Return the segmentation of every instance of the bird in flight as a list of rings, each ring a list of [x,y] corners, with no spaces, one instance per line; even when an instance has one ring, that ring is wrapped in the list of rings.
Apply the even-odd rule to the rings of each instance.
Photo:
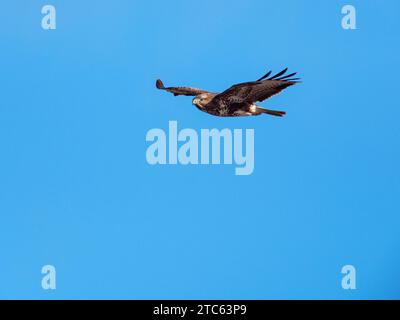
[[[199,110],[216,116],[225,117],[250,116],[255,116],[265,114],[282,117],[287,112],[274,110],[266,109],[255,104],[261,102],[279,93],[286,88],[299,82],[300,78],[292,78],[298,73],[293,73],[286,75],[287,68],[271,77],[272,72],[270,71],[258,80],[236,84],[221,93],[215,93],[200,89],[188,87],[165,87],[163,83],[159,78],[156,82],[156,88],[173,93],[175,97],[180,95],[191,96],[195,96],[192,102]]]

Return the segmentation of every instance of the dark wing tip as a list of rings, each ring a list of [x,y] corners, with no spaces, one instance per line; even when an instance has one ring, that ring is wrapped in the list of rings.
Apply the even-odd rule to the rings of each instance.
[[[156,82],[156,87],[159,89],[165,89],[165,87],[163,83],[159,78]]]
[[[285,74],[287,72],[288,68],[285,68],[285,69],[271,77],[266,80],[273,80],[278,78]]]
[[[300,79],[301,78],[294,78],[295,75],[297,75],[297,72],[293,73],[285,75],[285,74],[288,70],[288,68],[285,68],[285,69],[271,77],[267,78],[265,77],[270,75],[270,73],[269,73],[265,76],[259,79],[258,81],[263,80],[278,80],[288,82],[294,82],[298,83]]]
[[[273,71],[270,71],[267,73],[262,77],[255,81],[259,81],[263,80],[269,76],[272,72]]]
[[[300,83],[302,83],[301,78],[293,78],[289,79],[282,80],[285,81],[295,84]]]
[[[284,75],[278,78],[275,79],[277,80],[283,80],[287,79],[287,80],[294,77],[297,73],[295,72],[296,73],[292,73],[288,75]]]

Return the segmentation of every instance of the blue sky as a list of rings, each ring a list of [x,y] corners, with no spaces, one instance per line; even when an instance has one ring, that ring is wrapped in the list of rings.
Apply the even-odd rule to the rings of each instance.
[[[399,2],[394,0],[378,1],[167,1],[7,1],[2,2],[0,13],[0,78],[2,90],[0,108],[0,298],[66,299],[70,298],[173,299],[278,299],[363,299],[400,298],[400,184],[399,81]],[[170,120],[177,120],[179,128],[251,128],[255,130],[255,170],[251,176],[234,176],[233,166],[149,166],[146,161],[146,132],[153,128],[167,129]],[[288,111],[287,117],[216,118],[198,111],[187,97],[175,97],[154,88],[155,79],[160,78],[168,85],[189,85],[221,92],[233,83],[256,79],[270,69],[278,71],[286,67],[298,72],[304,82],[265,102],[262,106]],[[357,272],[357,290],[346,291],[341,288],[341,267],[347,264],[355,265]],[[46,31],[41,28],[41,7],[46,4],[55,5],[57,12],[57,29]],[[55,265],[57,272],[57,289],[45,291],[41,286],[41,267],[47,264]],[[341,9],[344,4],[353,4],[357,11],[357,30],[342,30]]]

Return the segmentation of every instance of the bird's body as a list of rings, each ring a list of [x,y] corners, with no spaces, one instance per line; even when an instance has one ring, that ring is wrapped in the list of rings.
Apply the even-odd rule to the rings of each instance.
[[[199,89],[186,87],[165,87],[161,80],[157,80],[156,87],[160,89],[173,93],[176,97],[178,95],[195,96],[192,102],[198,109],[205,112],[216,116],[225,117],[254,116],[263,114],[267,114],[277,116],[281,116],[285,115],[285,111],[280,111],[265,109],[257,105],[256,102],[261,102],[277,94],[287,87],[298,83],[299,78],[292,78],[296,73],[284,76],[286,69],[269,78],[271,71],[256,81],[242,83],[236,84],[221,93],[214,93]]]

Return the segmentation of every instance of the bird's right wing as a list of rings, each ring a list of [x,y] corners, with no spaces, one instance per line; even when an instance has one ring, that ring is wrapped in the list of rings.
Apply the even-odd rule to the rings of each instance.
[[[182,95],[189,96],[196,96],[203,93],[208,93],[209,91],[204,90],[195,88],[187,87],[165,87],[163,83],[159,78],[156,82],[156,87],[159,89],[167,91],[173,93],[175,97],[176,96]]]

